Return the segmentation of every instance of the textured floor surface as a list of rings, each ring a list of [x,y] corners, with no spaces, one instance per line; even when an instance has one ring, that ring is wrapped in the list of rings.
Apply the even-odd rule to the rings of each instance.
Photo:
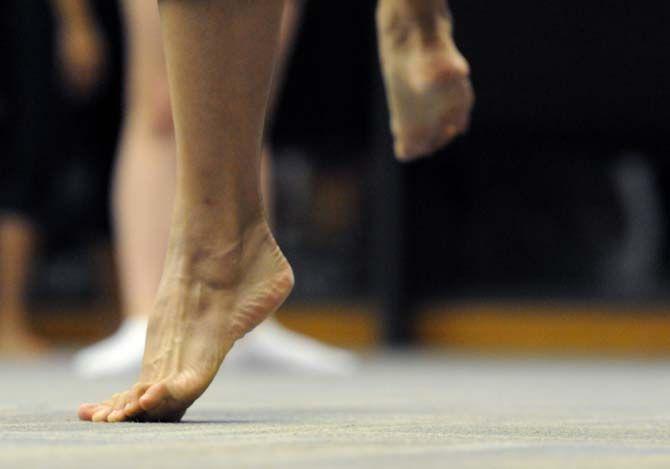
[[[211,388],[186,416],[185,424],[94,424],[78,422],[74,414],[77,402],[103,398],[131,382],[131,376],[99,382],[77,381],[69,372],[64,360],[21,366],[0,362],[0,468],[180,467],[401,468],[623,468],[670,467],[670,362],[593,362],[498,360],[432,355],[387,355],[369,358],[357,376],[346,379],[287,376],[265,373],[221,373]]]

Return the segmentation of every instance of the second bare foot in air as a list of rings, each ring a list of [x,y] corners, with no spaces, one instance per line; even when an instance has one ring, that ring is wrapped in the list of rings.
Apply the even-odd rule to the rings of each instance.
[[[200,248],[202,242],[173,241],[169,250],[164,277],[160,287],[156,304],[149,323],[145,353],[139,381],[129,390],[115,395],[104,403],[84,404],[79,408],[79,418],[96,422],[147,421],[179,421],[189,407],[208,387],[233,344],[279,308],[291,291],[293,284],[293,274],[290,266],[280,251],[264,221],[257,221],[244,230],[237,241],[228,243],[227,248],[214,252]]]
[[[377,13],[377,23],[381,61],[391,116],[391,124],[396,155],[400,161],[408,161],[432,153],[449,142],[468,128],[471,110],[474,102],[474,95],[469,77],[469,65],[456,46],[452,37],[452,20],[443,0],[432,2],[409,0],[381,0]]]

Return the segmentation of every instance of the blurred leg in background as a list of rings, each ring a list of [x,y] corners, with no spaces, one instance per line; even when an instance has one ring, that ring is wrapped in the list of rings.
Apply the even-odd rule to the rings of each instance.
[[[117,253],[123,304],[124,319],[118,331],[110,337],[79,352],[75,358],[75,367],[82,376],[93,377],[138,370],[141,365],[149,313],[152,309],[163,269],[175,190],[176,162],[176,147],[163,53],[158,8],[154,1],[125,0],[124,5],[129,56],[127,75],[127,112],[114,182],[114,212]],[[257,365],[308,372],[345,373],[351,369],[353,359],[350,354],[319,343],[283,328],[276,320],[269,320],[242,341],[232,354],[226,366],[242,366]],[[281,79],[275,80],[269,110],[271,116],[285,65],[293,43],[301,12],[301,0],[289,0],[286,4],[281,32],[278,75]],[[271,217],[273,199],[271,165],[271,150],[267,143],[264,147],[262,181],[266,210]]]
[[[44,342],[35,336],[31,330],[28,319],[28,308],[26,302],[27,289],[37,238],[34,222],[24,215],[7,213],[0,216],[0,355],[17,356],[31,355],[44,350]]]
[[[8,21],[2,25],[9,29],[9,47],[5,61],[7,73],[11,74],[15,98],[12,102],[14,123],[13,140],[4,151],[2,193],[0,197],[0,352],[15,355],[30,355],[45,349],[44,343],[31,332],[28,320],[27,291],[38,238],[38,227],[42,228],[50,189],[63,192],[63,188],[55,188],[55,172],[63,162],[61,154],[53,148],[57,141],[55,136],[59,131],[55,110],[61,90],[59,86],[63,84],[72,95],[85,96],[96,86],[102,75],[104,56],[104,46],[87,0],[52,0],[48,2],[27,2],[15,0],[5,3]],[[56,48],[51,48],[52,32],[56,40]],[[67,213],[57,213],[56,217],[67,217]]]
[[[48,183],[48,170],[52,156],[50,150],[50,107],[53,102],[53,84],[51,80],[52,54],[43,46],[48,29],[48,11],[45,5],[37,2],[12,1],[5,4],[7,18],[2,23],[6,29],[9,46],[4,61],[2,73],[10,76],[12,132],[13,139],[3,147],[2,174],[0,200],[0,354],[14,357],[34,355],[44,349],[44,343],[30,329],[28,316],[27,291],[41,222],[40,205],[43,186]]]

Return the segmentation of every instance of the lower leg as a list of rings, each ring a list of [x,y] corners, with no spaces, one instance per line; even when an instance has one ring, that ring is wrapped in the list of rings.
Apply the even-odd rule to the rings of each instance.
[[[163,56],[158,9],[154,3],[125,0],[124,10],[129,32],[130,56],[130,73],[129,112],[117,167],[114,189],[114,209],[120,273],[124,304],[124,315],[128,317],[146,317],[153,304],[163,268],[175,189],[175,176],[176,148],[170,101],[167,91],[167,73]],[[291,48],[300,14],[300,0],[288,1],[283,15],[278,56],[278,76],[283,76],[283,66]],[[266,211],[271,219],[272,204],[271,151],[266,141],[262,165],[262,188]],[[269,107],[270,116],[276,97],[277,83],[282,80],[275,80]]]
[[[36,237],[33,225],[22,217],[16,216],[5,216],[0,221],[0,353],[23,354],[31,354],[39,351],[43,346],[42,342],[32,333],[28,321],[25,297],[30,269],[33,257]]]
[[[179,420],[189,405],[208,387],[232,344],[279,307],[291,290],[293,279],[290,267],[277,247],[265,221],[260,192],[260,151],[282,6],[281,2],[251,2],[239,0],[163,0],[160,4],[178,150],[177,191],[167,258],[157,300],[150,319],[144,363],[139,383],[132,390],[116,395],[101,405],[85,405],[80,408],[80,417],[97,421],[119,421],[127,419],[160,420]]]
[[[169,97],[166,90],[167,79],[162,47],[158,7],[155,3],[126,0],[124,6],[130,56],[129,64],[128,113],[115,175],[114,204],[116,243],[123,304],[124,319],[119,329],[109,337],[78,352],[74,359],[75,368],[80,375],[90,377],[118,374],[139,369],[144,350],[148,316],[152,308],[162,271],[167,242],[171,209],[175,189],[174,184],[176,153]],[[226,359],[229,367],[267,367],[314,373],[347,373],[356,361],[350,353],[325,345],[285,329],[275,320],[268,320],[236,346],[230,357]],[[274,105],[285,75],[285,66],[294,42],[302,7],[302,0],[288,0],[283,13],[276,70],[268,110],[270,128]],[[272,160],[270,141],[266,138],[262,159],[261,182],[266,215],[272,226],[273,205]]]
[[[467,129],[473,98],[468,64],[455,45],[452,35],[452,19],[444,0],[378,0],[377,23],[381,59],[389,103],[396,153],[399,159],[407,160],[433,152]]]

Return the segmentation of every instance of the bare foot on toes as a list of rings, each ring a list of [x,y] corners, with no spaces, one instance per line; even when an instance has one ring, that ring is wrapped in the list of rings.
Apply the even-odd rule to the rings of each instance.
[[[79,418],[96,422],[147,421],[179,421],[189,406],[204,392],[215,376],[224,358],[234,343],[278,309],[288,296],[293,286],[293,274],[290,266],[280,251],[264,220],[246,230],[239,240],[217,253],[184,243],[172,243],[155,307],[149,322],[146,347],[139,382],[129,390],[115,395],[109,400],[98,404],[85,404],[79,407]]]
[[[381,1],[377,14],[377,24],[382,67],[391,116],[391,123],[396,157],[403,162],[432,153],[466,130],[469,124],[470,113],[474,102],[474,95],[469,77],[469,65],[457,48],[452,37],[452,25],[450,15],[443,1],[437,2],[438,7],[424,11],[412,7],[409,1]]]

